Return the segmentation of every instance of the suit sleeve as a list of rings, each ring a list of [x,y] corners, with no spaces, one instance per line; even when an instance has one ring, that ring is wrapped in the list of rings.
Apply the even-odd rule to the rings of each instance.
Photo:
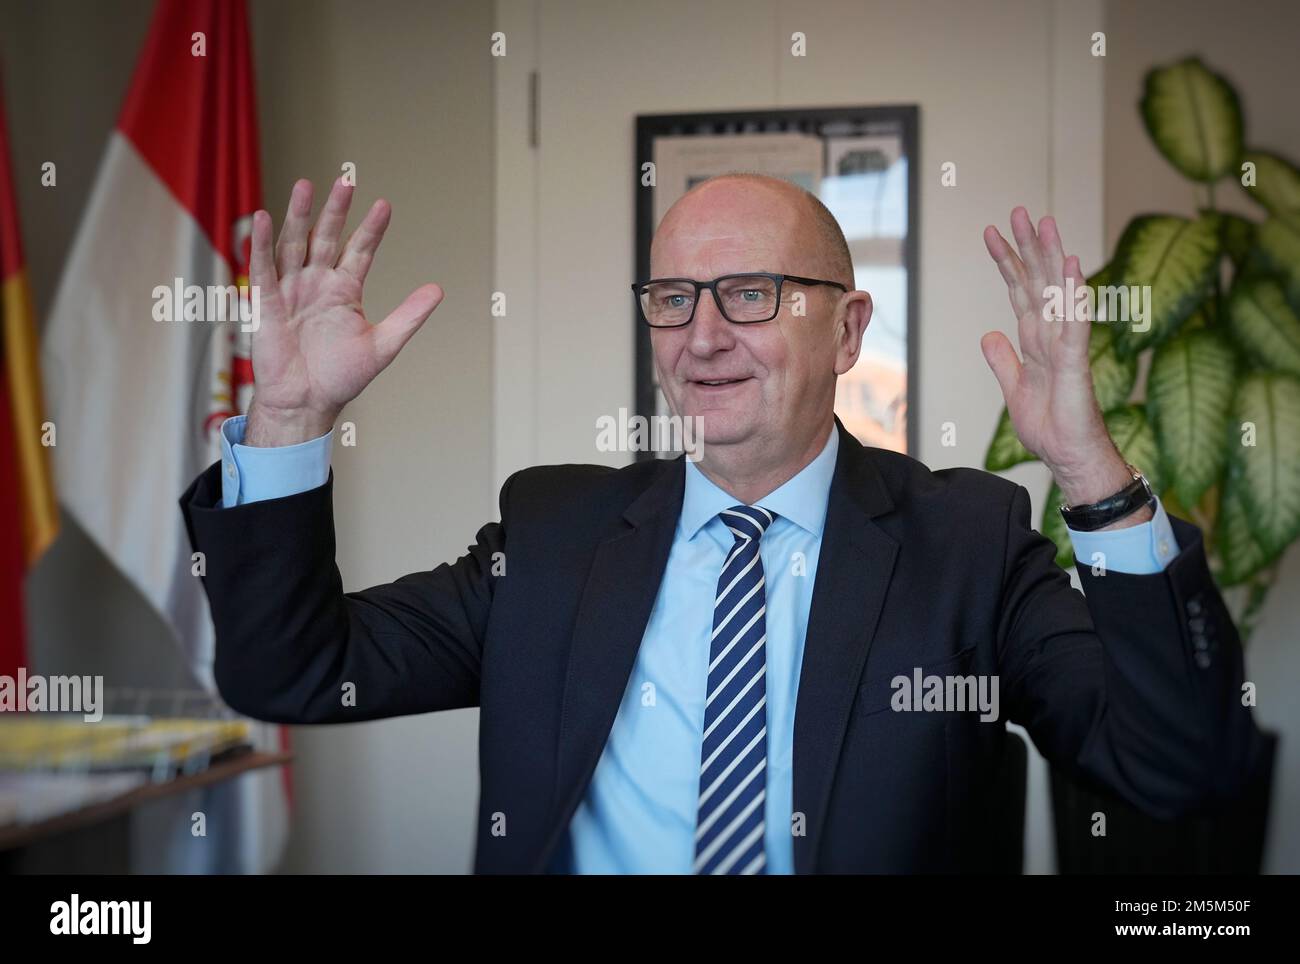
[[[504,508],[511,479],[502,487],[503,522],[484,525],[465,555],[451,563],[359,592],[345,593],[335,559],[331,474],[325,485],[290,496],[223,509],[219,462],[198,477],[180,500],[192,547],[205,555],[204,583],[216,631],[215,678],[222,697],[234,710],[257,719],[294,724],[358,721],[478,705],[480,662],[495,582],[494,563],[505,550]]]
[[[1079,595],[1054,561],[1055,545],[1030,527],[1030,496],[1017,485],[1009,510],[1000,623],[998,628],[1000,687],[1011,721],[1023,724],[1044,756],[1073,773],[1102,784],[1153,816],[1167,818],[1210,809],[1240,793],[1262,761],[1262,739],[1248,708],[1242,705],[1243,659],[1239,638],[1208,568],[1200,529],[1171,516],[1180,551],[1164,570],[1142,575],[1111,570],[1095,576],[1086,562],[1078,566],[1085,595]]]

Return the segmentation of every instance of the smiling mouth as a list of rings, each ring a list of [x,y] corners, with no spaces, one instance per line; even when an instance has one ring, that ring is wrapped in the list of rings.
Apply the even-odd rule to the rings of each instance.
[[[726,379],[699,379],[691,380],[694,384],[712,387],[718,387],[742,382],[748,380],[748,376],[743,377]]]

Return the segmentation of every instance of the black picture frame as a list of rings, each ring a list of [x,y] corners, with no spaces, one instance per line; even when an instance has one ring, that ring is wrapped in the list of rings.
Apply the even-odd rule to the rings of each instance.
[[[896,129],[907,159],[907,230],[903,248],[906,270],[907,327],[906,342],[906,443],[908,453],[916,457],[919,419],[918,391],[919,245],[919,113],[917,105],[777,109],[671,114],[643,114],[635,117],[635,161],[633,175],[636,237],[632,279],[649,278],[650,246],[655,224],[655,187],[642,185],[642,165],[653,159],[655,138],[674,135],[704,135],[785,132],[815,133],[825,138],[831,135],[824,132],[854,126],[875,130]],[[647,417],[655,415],[657,404],[650,331],[641,319],[633,298],[629,298],[630,319],[635,328],[635,414]],[[654,452],[638,451],[637,460],[657,457]]]

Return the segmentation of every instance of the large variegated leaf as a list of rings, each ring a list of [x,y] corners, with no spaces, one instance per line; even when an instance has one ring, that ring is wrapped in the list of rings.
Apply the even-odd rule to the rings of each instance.
[[[1229,296],[1227,312],[1230,328],[1237,342],[1254,362],[1260,366],[1300,376],[1300,319],[1290,305],[1281,283],[1270,276],[1239,276]]]
[[[1142,407],[1131,405],[1107,413],[1104,417],[1107,429],[1124,459],[1144,473],[1154,490],[1159,493],[1165,489],[1166,481],[1155,433]]]
[[[1236,215],[1219,213],[1220,225],[1220,241],[1223,251],[1228,254],[1235,268],[1240,268],[1247,260],[1255,244],[1256,238],[1257,226],[1254,222]]]
[[[1258,228],[1258,243],[1261,253],[1272,268],[1293,281],[1300,278],[1300,211],[1290,211],[1274,214]]]
[[[1125,460],[1144,472],[1156,493],[1163,490],[1164,482],[1155,435],[1141,408],[1137,406],[1126,406],[1108,413],[1105,418],[1107,428]],[[1059,510],[1064,495],[1053,481],[1043,508],[1039,531],[1053,541],[1057,548],[1056,562],[1064,569],[1073,565],[1073,549],[1066,526]],[[1091,560],[1081,560],[1086,564],[1091,564]]]
[[[1248,151],[1242,157],[1242,162],[1252,164],[1254,184],[1249,185],[1243,184],[1243,189],[1256,201],[1272,213],[1300,210],[1300,171],[1284,159],[1266,152]]]
[[[1206,69],[1198,59],[1190,58],[1170,67],[1155,69],[1147,73],[1141,110],[1147,129],[1160,152],[1182,173],[1193,180],[1210,183],[1236,170],[1242,150],[1242,118],[1237,94],[1223,78]]]
[[[1178,217],[1151,215],[1135,218],[1126,228],[1117,247],[1113,280],[1127,292],[1102,286],[1097,291],[1098,299],[1132,295],[1134,286],[1139,289],[1139,297],[1128,299],[1126,317],[1121,301],[1118,315],[1111,323],[1116,329],[1116,349],[1121,356],[1132,357],[1143,349],[1172,337],[1181,325],[1201,304],[1212,282],[1219,256],[1218,217],[1208,213],[1193,221]]]
[[[1096,323],[1091,327],[1089,347],[1089,358],[1095,392],[1099,406],[1103,412],[1107,412],[1127,402],[1135,381],[1137,372],[1137,359],[1133,357],[1121,358],[1114,349],[1114,327],[1108,324]]]
[[[1213,299],[1209,299],[1189,317],[1187,321],[1181,326],[1179,336],[1195,330],[1202,330],[1212,326],[1216,315]]]
[[[1217,554],[1222,564],[1218,579],[1222,585],[1229,586],[1245,582],[1275,559],[1278,553],[1267,551],[1256,539],[1251,530],[1242,497],[1239,479],[1230,475],[1221,492],[1214,539]]]
[[[1147,406],[1163,460],[1162,467],[1179,502],[1192,507],[1219,476],[1226,460],[1227,424],[1234,395],[1236,360],[1233,348],[1217,330],[1206,329],[1182,333],[1155,350],[1147,384]]]
[[[1228,466],[1229,484],[1239,485],[1250,531],[1266,552],[1278,553],[1300,533],[1300,379],[1283,373],[1257,372],[1245,377],[1239,385],[1233,408]]]
[[[986,456],[985,465],[986,470],[996,472],[1003,471],[1021,462],[1034,461],[1036,457],[1023,446],[1015,431],[1006,408],[1004,406]]]

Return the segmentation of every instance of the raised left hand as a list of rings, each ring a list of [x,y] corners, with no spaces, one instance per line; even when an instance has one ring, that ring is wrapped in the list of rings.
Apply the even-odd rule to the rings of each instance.
[[[984,230],[984,242],[1007,284],[1010,301],[1017,319],[1022,362],[1007,336],[998,331],[987,332],[981,339],[981,349],[1001,388],[1014,429],[1024,446],[1049,467],[1069,505],[1099,501],[1124,487],[1131,477],[1107,430],[1094,393],[1088,350],[1091,322],[1087,302],[1075,302],[1072,294],[1087,283],[1077,256],[1065,256],[1056,223],[1050,215],[1042,218],[1036,231],[1025,207],[1012,210],[1011,224],[1019,255],[992,224]],[[1048,307],[1055,301],[1065,311],[1062,320],[1053,320]]]

